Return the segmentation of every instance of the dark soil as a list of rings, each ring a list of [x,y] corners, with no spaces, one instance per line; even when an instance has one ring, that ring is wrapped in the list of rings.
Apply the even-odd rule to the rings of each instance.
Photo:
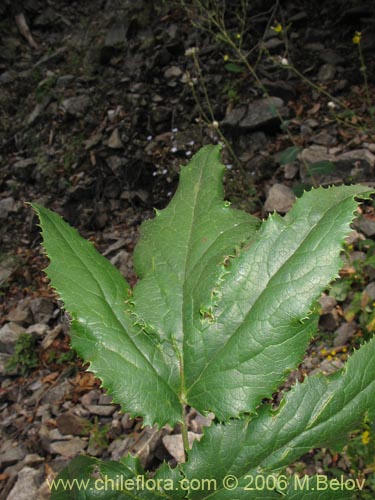
[[[235,158],[224,144],[222,157],[226,167],[226,196],[237,206],[260,216],[272,211],[286,212],[298,193],[314,185],[356,181],[374,186],[375,132],[369,101],[374,102],[375,52],[375,3],[368,1],[298,2],[250,2],[247,24],[241,32],[238,17],[241,2],[231,2],[225,13],[226,29],[235,38],[240,31],[242,48],[258,77],[249,73],[228,44],[218,39],[216,29],[208,26],[194,1],[182,2],[108,0],[76,1],[6,0],[0,6],[0,325],[16,329],[10,336],[17,339],[21,330],[32,336],[29,355],[10,372],[3,367],[14,351],[14,340],[2,348],[0,366],[1,454],[0,484],[2,498],[7,498],[27,467],[34,469],[27,498],[49,498],[45,478],[54,476],[81,449],[100,458],[118,458],[130,451],[138,454],[144,466],[154,469],[164,460],[177,461],[166,448],[163,437],[179,431],[149,429],[121,414],[99,389],[99,384],[69,351],[69,324],[42,270],[48,264],[40,248],[40,237],[34,214],[26,202],[36,202],[56,210],[120,268],[132,285],[136,280],[131,261],[140,223],[168,203],[176,188],[179,170],[203,144],[222,142],[215,121],[235,153]],[[326,354],[333,346],[333,334],[345,321],[336,303],[322,315],[322,334],[312,345],[304,364],[293,374],[287,385],[316,369],[334,370],[342,366],[341,354],[356,345],[351,335],[339,346],[336,366],[326,362]],[[308,472],[351,467],[345,458],[327,452],[326,456],[309,455],[303,463]],[[359,226],[353,249],[363,236],[372,238],[373,209],[371,204],[363,208],[366,228]],[[283,122],[267,109],[255,112],[261,99],[279,97]],[[308,175],[305,165],[330,159],[335,169]],[[192,431],[200,433],[208,421],[192,410],[189,416]],[[357,45],[351,40],[357,30],[362,33],[361,44],[368,83],[367,91]],[[293,146],[300,152],[289,162],[283,159],[283,151]],[[361,287],[369,286],[375,277],[374,271],[366,270]],[[198,48],[199,70],[189,53],[190,48]],[[245,108],[247,125],[234,117]],[[188,83],[194,81],[198,103]],[[298,77],[291,64],[312,84]],[[74,438],[63,430],[74,427]],[[271,29],[281,23],[283,33]],[[288,59],[287,68],[279,61]]]

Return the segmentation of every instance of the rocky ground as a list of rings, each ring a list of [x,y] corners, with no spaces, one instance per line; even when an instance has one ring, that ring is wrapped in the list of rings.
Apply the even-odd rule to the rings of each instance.
[[[46,266],[34,215],[25,202],[37,202],[58,211],[122,271],[133,285],[136,279],[130,262],[141,221],[153,215],[153,207],[164,207],[174,192],[179,170],[202,144],[220,142],[219,129],[233,148],[236,158],[224,147],[227,198],[260,217],[275,210],[285,214],[300,193],[311,186],[354,181],[374,186],[375,132],[368,105],[374,94],[374,7],[372,2],[280,2],[255,2],[249,16],[249,29],[243,32],[244,48],[256,70],[257,81],[236,60],[230,47],[202,29],[200,18],[193,15],[197,2],[188,2],[187,11],[180,2],[114,0],[70,1],[27,0],[0,4],[0,299],[0,398],[1,424],[0,479],[1,499],[49,498],[45,478],[51,478],[78,452],[115,460],[130,452],[138,454],[144,467],[154,468],[164,460],[176,463],[181,457],[179,429],[150,429],[120,413],[68,347],[69,324],[41,269]],[[346,263],[336,291],[321,298],[321,332],[313,342],[304,362],[286,384],[316,370],[331,372],[341,367],[349,352],[371,333],[372,310],[375,299],[375,274],[373,264],[374,213],[372,204],[367,205],[348,242]],[[312,454],[301,463],[307,472],[326,471],[333,467],[347,472],[364,465],[328,451],[322,455]],[[369,83],[367,93],[357,47],[351,40],[356,30],[363,32],[361,43]],[[189,418],[191,432],[199,435],[210,420],[191,410]],[[227,12],[228,27],[234,34],[239,30],[235,10]],[[275,28],[279,23],[286,28],[288,66],[276,63],[285,59],[285,40]],[[198,47],[199,68],[188,53],[192,47]],[[308,84],[288,65],[292,62],[313,84]],[[205,88],[210,102],[211,112],[205,99]],[[192,94],[192,81],[199,103]]]

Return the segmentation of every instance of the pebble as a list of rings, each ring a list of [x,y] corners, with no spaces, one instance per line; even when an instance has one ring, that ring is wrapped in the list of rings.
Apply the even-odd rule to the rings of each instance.
[[[180,434],[172,434],[163,436],[162,440],[165,447],[172,457],[179,463],[185,463],[185,456],[182,435]],[[188,434],[189,447],[191,448],[195,440],[200,440],[204,434],[197,434],[189,431]]]
[[[292,190],[288,187],[282,184],[275,184],[270,190],[265,203],[264,208],[266,212],[271,212],[276,211],[281,213],[285,213],[289,211],[295,201],[296,198]]]
[[[7,500],[33,500],[37,498],[38,487],[39,487],[42,474],[42,471],[26,466],[18,474],[17,480],[14,486],[7,497]]]
[[[50,453],[61,455],[65,458],[72,458],[78,454],[84,452],[87,446],[87,442],[82,439],[78,437],[74,437],[69,440],[51,442],[49,447]]]
[[[5,324],[0,330],[0,352],[8,354],[14,354],[15,345],[17,341],[21,334],[26,330],[18,324],[14,322],[10,322]]]

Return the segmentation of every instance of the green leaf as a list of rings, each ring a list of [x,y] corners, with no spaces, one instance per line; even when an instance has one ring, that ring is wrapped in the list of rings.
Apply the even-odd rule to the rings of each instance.
[[[244,72],[245,68],[244,67],[232,62],[224,64],[224,68],[228,71],[234,73],[240,73]]]
[[[194,349],[185,350],[185,378],[188,403],[202,412],[210,408],[221,421],[254,411],[263,398],[270,397],[282,382],[289,371],[298,365],[317,326],[317,315],[311,312],[311,306],[329,282],[336,278],[342,263],[339,254],[343,240],[350,230],[350,223],[357,204],[353,199],[356,193],[366,197],[369,188],[362,186],[342,186],[338,188],[319,189],[308,192],[297,201],[286,217],[282,218],[276,214],[265,220],[256,235],[231,263],[224,278],[219,277],[220,283],[216,297],[210,304],[207,295],[207,283],[201,281],[196,285],[192,299],[193,330],[186,328],[185,338]],[[203,332],[197,319],[202,303],[211,311],[211,320],[206,322]]]
[[[284,397],[279,409],[273,411],[269,404],[263,405],[256,416],[222,425],[214,426],[206,430],[204,439],[194,445],[188,463],[182,467],[186,477],[198,480],[204,477],[220,480],[228,474],[234,475],[239,481],[238,491],[249,483],[248,475],[267,474],[277,471],[296,460],[313,447],[335,447],[347,443],[347,434],[362,422],[366,414],[371,421],[375,416],[375,363],[375,337],[352,355],[343,370],[328,377],[320,374],[309,377],[301,384],[297,383]],[[208,497],[213,500],[229,499],[228,494],[221,489]],[[190,498],[204,499],[209,496],[190,492]],[[290,498],[308,498],[296,491]],[[258,498],[256,494],[249,494],[246,498]],[[327,496],[321,498],[335,498]]]
[[[163,425],[168,422],[180,421],[179,400],[168,384],[169,369],[161,351],[156,348],[152,340],[142,333],[133,316],[126,312],[126,303],[130,297],[130,288],[117,269],[106,259],[99,254],[91,243],[80,237],[77,231],[64,222],[59,215],[34,204],[33,206],[39,217],[42,230],[44,248],[51,262],[46,271],[72,318],[71,329],[72,346],[81,357],[90,363],[90,370],[100,378],[116,402],[121,403],[124,410],[136,415],[143,415],[146,423],[152,424],[156,420]],[[154,387],[152,393],[148,392],[150,387]],[[143,397],[145,393],[149,394],[148,398]]]
[[[335,171],[336,167],[332,162],[328,161],[318,161],[320,162],[315,162],[308,165],[307,170],[308,175],[312,176],[315,175],[326,175],[330,174]]]
[[[285,149],[285,150],[280,153],[279,161],[280,165],[284,165],[286,164],[293,163],[301,150],[301,148],[297,146],[292,146]]]

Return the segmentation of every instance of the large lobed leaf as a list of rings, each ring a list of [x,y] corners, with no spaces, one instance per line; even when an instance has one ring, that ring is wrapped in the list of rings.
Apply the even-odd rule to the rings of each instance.
[[[255,411],[261,400],[270,396],[283,380],[287,372],[298,364],[316,327],[317,316],[311,312],[311,305],[330,280],[337,276],[340,265],[339,252],[356,207],[355,196],[366,197],[370,192],[365,186],[345,186],[314,190],[304,195],[284,219],[275,214],[261,224],[255,218],[232,209],[223,200],[222,179],[224,168],[219,159],[219,147],[203,147],[182,171],[179,188],[168,207],[142,226],[141,239],[135,254],[135,265],[141,280],[132,292],[117,270],[57,215],[42,207],[34,206],[40,218],[45,248],[51,262],[47,272],[72,318],[72,345],[100,378],[124,411],[143,416],[146,424],[173,425],[182,419],[184,404],[189,404],[202,412],[213,411],[220,420]]]
[[[85,240],[72,228],[63,221],[59,215],[34,204],[33,206],[39,216],[46,253],[50,259],[50,264],[46,270],[53,286],[58,292],[72,318],[71,338],[72,346],[82,358],[90,363],[90,369],[102,380],[104,385],[116,401],[122,404],[125,410],[135,415],[143,415],[146,423],[152,423],[156,420],[162,425],[168,422],[177,422],[182,417],[178,398],[168,383],[169,371],[162,352],[157,349],[150,338],[142,334],[133,317],[126,313],[126,303],[129,299],[130,293],[129,286],[116,268],[96,251],[92,243]]]

